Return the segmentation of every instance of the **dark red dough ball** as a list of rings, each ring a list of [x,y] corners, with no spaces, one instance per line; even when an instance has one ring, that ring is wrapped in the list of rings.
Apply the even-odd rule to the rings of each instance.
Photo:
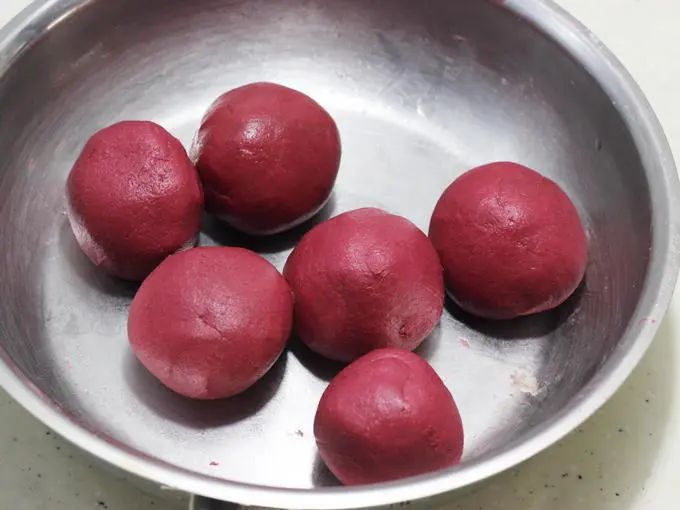
[[[469,171],[454,181],[441,196],[431,219],[429,235],[441,258],[448,292],[464,310],[490,319],[506,319],[541,312],[558,306],[572,294],[583,278],[587,262],[587,237],[578,213],[569,198],[555,182],[526,167],[515,163],[499,162],[482,166]]]
[[[291,332],[293,311],[292,293],[279,272],[266,260],[246,249],[222,247],[199,247],[169,257],[145,280],[131,304],[128,321],[128,335],[133,351],[145,367],[164,384],[179,394],[195,399],[214,399],[230,397],[247,389],[265,375],[282,353]]]
[[[340,372],[330,384],[322,396],[315,417],[314,432],[320,455],[330,470],[343,484],[352,485],[385,482],[422,474],[453,466],[459,463],[463,452],[464,440],[463,424],[453,397],[435,371],[423,360],[413,353],[398,349],[380,349],[363,356]]]
[[[219,217],[234,227],[247,233],[262,235],[280,232],[305,221],[318,212],[328,200],[338,172],[341,153],[340,137],[335,122],[323,108],[308,96],[286,87],[270,83],[255,83],[232,90],[223,95],[213,104],[203,120],[192,150],[205,191],[207,211]]]
[[[342,214],[317,226],[305,235],[287,261],[283,274],[295,294],[295,329],[301,340],[318,354],[340,361],[350,361],[374,349],[386,347],[395,347],[413,350],[425,339],[439,321],[443,310],[444,286],[441,266],[436,252],[426,235],[406,219],[374,208],[364,208]]]
[[[118,123],[99,131],[89,139],[73,167],[67,180],[67,197],[71,227],[81,248],[93,263],[115,276],[130,280],[142,280],[167,256],[194,243],[199,231],[203,205],[203,196],[197,172],[180,142],[160,126],[151,122],[128,121]]]

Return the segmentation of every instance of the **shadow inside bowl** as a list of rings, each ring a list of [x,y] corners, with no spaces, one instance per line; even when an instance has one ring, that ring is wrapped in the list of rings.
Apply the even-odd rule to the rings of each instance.
[[[317,453],[314,460],[314,464],[312,474],[312,483],[314,487],[334,487],[342,485],[339,480],[335,477],[325,464],[318,453]]]
[[[158,381],[138,360],[130,350],[124,368],[124,375],[134,395],[155,413],[165,419],[199,430],[228,425],[245,419],[255,414],[267,404],[276,394],[283,379],[287,360],[286,354],[282,355],[266,375],[250,388],[242,393],[226,399],[212,400],[197,400],[187,398],[175,393]]]
[[[334,216],[336,212],[336,202],[335,195],[331,195],[324,207],[314,216],[305,222],[291,229],[281,233],[267,236],[254,236],[243,233],[231,227],[224,222],[208,214],[204,216],[202,227],[202,234],[198,244],[205,246],[210,245],[242,247],[260,254],[276,254],[293,249],[304,235],[317,225]]]
[[[326,358],[316,353],[307,347],[298,337],[294,336],[289,343],[289,351],[297,358],[299,362],[317,378],[327,382],[329,382],[348,364],[341,362]]]
[[[559,329],[570,317],[578,307],[587,286],[584,280],[570,297],[563,303],[554,309],[540,313],[511,319],[495,320],[485,319],[474,315],[464,310],[454,302],[452,298],[447,295],[445,303],[445,310],[457,321],[465,325],[472,330],[490,339],[509,340],[517,340],[531,338],[537,338],[547,336]]]

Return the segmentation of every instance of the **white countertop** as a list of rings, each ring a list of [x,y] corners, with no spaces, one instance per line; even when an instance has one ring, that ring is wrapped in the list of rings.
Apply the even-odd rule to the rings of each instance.
[[[619,393],[577,432],[518,468],[486,482],[474,491],[450,496],[441,500],[442,510],[669,510],[679,506],[680,486],[680,396],[680,372],[673,369],[680,366],[680,294],[676,297],[655,342],[644,360]],[[0,390],[0,510],[99,510],[184,509],[184,503],[158,500],[96,468],[22,409]],[[680,5],[674,0],[559,0],[560,4],[582,21],[617,54],[642,87],[660,118],[676,154],[680,156],[680,104],[676,91],[680,78],[680,41],[676,37]],[[0,4],[0,25],[4,24],[31,0],[2,0]]]

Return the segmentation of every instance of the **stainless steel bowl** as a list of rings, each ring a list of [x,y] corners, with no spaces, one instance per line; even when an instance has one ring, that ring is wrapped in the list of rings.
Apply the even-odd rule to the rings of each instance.
[[[265,506],[326,509],[370,506],[424,497],[469,485],[526,459],[565,435],[603,404],[621,384],[644,354],[666,309],[677,274],[678,183],[669,147],[647,101],[619,63],[588,31],[546,0],[471,1],[465,0],[145,0],[42,0],[34,4],[0,33],[0,278],[2,282],[0,383],[43,422],[85,450],[129,472],[178,489],[228,501]],[[125,331],[127,305],[136,288],[102,276],[78,251],[64,215],[64,178],[85,140],[97,129],[123,118],[156,120],[188,144],[206,107],[221,91],[260,79],[278,82],[303,90],[325,105],[338,121],[345,149],[335,196],[321,218],[358,206],[376,205],[406,216],[425,229],[440,191],[466,168],[492,160],[513,160],[532,166],[561,183],[579,207],[589,232],[591,251],[586,280],[575,297],[556,312],[510,322],[477,321],[449,306],[438,329],[419,352],[435,366],[458,400],[468,434],[464,462],[459,468],[381,486],[338,488],[318,459],[312,433],[313,414],[322,390],[339,367],[318,359],[296,343],[255,389],[226,402],[189,402],[164,389],[140,367],[128,349]],[[200,242],[246,245],[280,266],[305,228],[264,240],[247,239],[208,219]]]

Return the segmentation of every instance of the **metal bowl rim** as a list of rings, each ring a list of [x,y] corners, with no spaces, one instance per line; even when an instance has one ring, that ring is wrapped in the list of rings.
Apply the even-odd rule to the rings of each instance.
[[[79,425],[25,377],[4,350],[0,347],[0,384],[18,402],[38,419],[75,445],[125,471],[158,483],[168,488],[247,505],[296,509],[312,509],[363,508],[422,498],[454,490],[480,481],[514,466],[553,444],[578,426],[602,406],[625,381],[649,347],[659,326],[658,321],[645,321],[644,328],[632,321],[624,336],[635,336],[626,351],[614,353],[592,380],[575,397],[572,404],[555,415],[532,436],[509,446],[495,456],[469,462],[460,467],[396,482],[362,487],[321,488],[316,490],[276,488],[233,482],[192,472],[133,451]],[[680,186],[670,147],[659,122],[641,90],[616,57],[585,27],[550,0],[493,0],[533,25],[554,40],[591,73],[617,106],[633,137],[637,149],[648,156],[646,170],[654,203],[653,218],[655,233],[650,267],[656,262],[662,269],[655,274],[649,270],[635,317],[661,317],[666,312],[675,287],[680,261],[677,256],[679,207],[672,198],[679,196]],[[0,30],[0,74],[4,74],[28,47],[61,21],[90,4],[94,0],[36,0]]]

